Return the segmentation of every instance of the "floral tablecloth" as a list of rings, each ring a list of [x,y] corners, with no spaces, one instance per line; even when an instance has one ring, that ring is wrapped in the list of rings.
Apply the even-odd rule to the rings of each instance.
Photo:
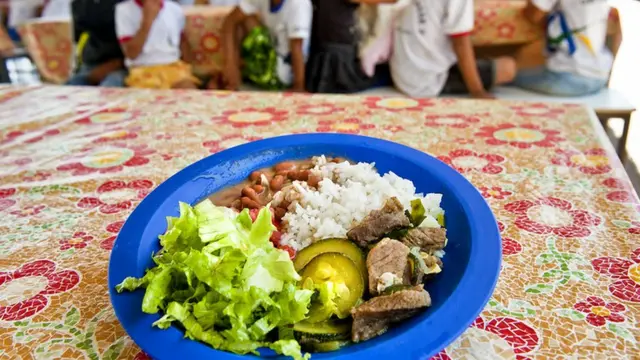
[[[496,290],[484,312],[465,333],[435,359],[638,359],[640,352],[640,207],[637,197],[592,111],[578,106],[518,102],[305,95],[256,93],[134,91],[130,90],[47,86],[28,88],[0,87],[0,345],[0,358],[13,359],[49,358],[146,359],[119,325],[110,306],[106,281],[109,252],[125,219],[146,194],[178,170],[206,156],[241,143],[287,133],[338,132],[368,135],[397,141],[433,154],[462,173],[479,188],[496,214],[503,237],[503,268]]]

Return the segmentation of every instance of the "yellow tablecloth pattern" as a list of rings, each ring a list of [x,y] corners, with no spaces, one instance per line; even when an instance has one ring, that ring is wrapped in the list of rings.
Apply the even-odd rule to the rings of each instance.
[[[578,106],[518,102],[282,94],[179,91],[152,91],[44,86],[29,88],[0,87],[0,240],[0,358],[19,359],[41,358],[146,359],[119,325],[110,306],[106,281],[108,260],[116,235],[130,212],[154,188],[178,170],[206,156],[244,142],[288,133],[337,132],[374,136],[406,144],[436,156],[466,176],[484,195],[497,217],[503,237],[503,269],[495,292],[484,312],[465,333],[434,359],[638,359],[640,344],[640,202],[593,112]]]
[[[472,40],[478,46],[523,44],[542,38],[542,32],[530,24],[521,14],[525,0],[480,0],[476,2],[475,27]],[[36,21],[23,25],[20,32],[26,45],[43,77],[46,81],[58,84],[62,83],[70,76],[73,43],[69,23]],[[214,70],[220,69],[221,60],[220,31],[224,18],[231,8],[226,7],[193,6],[185,8],[187,18],[186,33],[195,56],[194,71],[198,74],[206,74]],[[618,21],[617,16],[611,16],[610,26],[614,28]]]

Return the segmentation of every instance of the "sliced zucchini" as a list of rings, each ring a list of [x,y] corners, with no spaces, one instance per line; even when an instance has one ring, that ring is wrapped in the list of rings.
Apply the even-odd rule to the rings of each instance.
[[[299,322],[293,325],[294,335],[300,341],[306,343],[319,343],[332,341],[345,340],[349,339],[351,330],[351,321],[330,320],[318,323],[310,323],[306,321]]]
[[[328,342],[316,343],[311,345],[311,347],[312,351],[317,352],[329,352],[336,351],[350,344],[350,341],[326,341]]]
[[[337,295],[334,301],[337,308],[337,313],[338,317],[343,318],[348,317],[352,308],[355,307],[364,294],[365,284],[363,277],[355,263],[347,257],[339,253],[323,253],[312,260],[303,269],[301,275],[303,284],[308,279],[312,280],[314,284],[319,285],[325,282],[332,282]],[[314,322],[324,320],[324,319],[316,317],[313,304],[308,315]],[[326,319],[332,314],[323,314]]]
[[[408,285],[399,284],[397,285],[393,285],[387,288],[383,291],[381,295],[391,295],[395,293],[400,291],[409,290],[414,288],[414,286]]]
[[[422,283],[425,274],[424,270],[420,264],[420,259],[418,259],[417,255],[412,252],[410,252],[408,256],[408,266],[410,273],[410,280],[411,284],[416,285]]]
[[[366,282],[367,271],[366,266],[366,260],[364,255],[360,248],[354,243],[346,239],[333,238],[318,241],[310,245],[297,253],[293,261],[296,271],[299,272],[316,257],[325,253],[339,253],[352,261],[357,267],[359,272],[365,276],[364,281]]]

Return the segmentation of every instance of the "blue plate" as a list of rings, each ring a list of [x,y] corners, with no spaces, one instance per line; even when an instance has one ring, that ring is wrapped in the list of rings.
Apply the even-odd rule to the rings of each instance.
[[[244,180],[250,172],[285,160],[306,158],[322,154],[344,157],[358,162],[374,162],[379,173],[391,171],[413,182],[419,192],[442,193],[449,240],[444,259],[444,271],[426,285],[434,304],[423,313],[396,326],[382,336],[332,353],[313,354],[312,359],[363,359],[382,358],[405,359],[428,359],[446,346],[467,329],[488,302],[498,279],[501,260],[501,239],[495,219],[489,207],[477,190],[461,175],[440,161],[417,150],[391,142],[367,137],[336,134],[309,134],[278,137],[242,145],[205,158],[187,167],[164,182],[143,200],[124,224],[112,250],[108,273],[110,298],[118,318],[126,331],[141,348],[155,359],[221,359],[225,360],[255,358],[251,355],[242,356],[215,350],[201,343],[183,338],[183,332],[175,327],[163,331],[151,326],[161,316],[144,314],[141,310],[143,291],[117,294],[113,288],[127,276],[141,277],[146,269],[153,266],[151,255],[159,250],[158,236],[166,230],[166,216],[178,216],[178,201],[195,204],[220,189]],[[263,351],[262,356],[276,356],[273,352]]]

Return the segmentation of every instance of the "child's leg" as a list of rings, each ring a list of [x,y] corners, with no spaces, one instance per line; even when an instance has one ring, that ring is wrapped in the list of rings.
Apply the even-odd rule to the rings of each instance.
[[[533,69],[525,70],[518,73],[515,80],[515,85],[524,89],[545,94],[560,96],[582,96],[595,93],[606,87],[607,79],[602,79],[588,78],[577,75],[571,73],[551,71],[543,67]]]
[[[512,82],[516,73],[516,68],[515,59],[508,57],[501,57],[494,59],[478,59],[476,63],[479,75],[482,83],[485,90],[489,90],[496,85],[504,84]],[[445,84],[441,93],[446,94],[468,94],[469,91],[461,73],[456,63],[450,70]]]
[[[508,57],[499,57],[493,60],[494,64],[494,78],[493,85],[498,85],[511,83],[514,79],[516,75],[517,71],[517,66],[514,58]]]

